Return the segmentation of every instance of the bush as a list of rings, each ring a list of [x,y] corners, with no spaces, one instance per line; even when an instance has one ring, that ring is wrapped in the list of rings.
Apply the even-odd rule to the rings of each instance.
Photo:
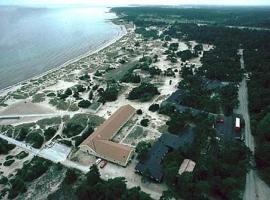
[[[186,121],[185,117],[181,114],[177,114],[179,113],[172,115],[170,120],[166,123],[168,126],[168,131],[171,133],[175,134],[179,134],[179,132],[183,130],[186,125]]]
[[[80,108],[88,108],[91,104],[92,103],[88,100],[83,100],[79,102],[78,105]]]
[[[65,184],[70,185],[74,183],[74,181],[75,183],[78,177],[75,170],[73,169],[68,169],[66,173],[66,175],[63,181]]]
[[[15,162],[15,160],[11,159],[6,161],[2,164],[5,166],[9,166]]]
[[[10,181],[11,185],[11,190],[10,188],[8,198],[11,199],[16,198],[14,197],[18,196],[19,193],[23,193],[27,191],[24,181],[20,178],[18,177],[16,177]]]
[[[74,138],[75,142],[75,146],[77,147],[78,146],[92,133],[93,133],[94,129],[91,127],[89,128],[83,132],[84,133],[80,136],[78,136]]]
[[[54,127],[51,127],[47,128],[44,132],[44,136],[46,141],[50,140],[55,134],[57,131]]]
[[[43,137],[40,134],[43,132],[39,129],[35,130],[29,134],[27,136],[25,141],[30,144],[32,145],[32,147],[36,148],[40,148],[42,145],[44,141]]]
[[[67,96],[73,95],[72,94],[72,90],[69,88],[67,88],[64,94]]]
[[[18,135],[17,135],[16,139],[20,141],[24,141],[27,135],[30,131],[30,129],[25,127],[22,127],[19,131]]]
[[[30,154],[24,151],[22,151],[14,157],[18,158],[16,159],[22,159],[28,156]]]
[[[77,114],[67,121],[67,122],[64,126],[63,130],[63,134],[68,137],[71,137],[79,134],[84,130],[87,125],[88,119],[87,115],[81,114]]]
[[[153,96],[160,94],[158,91],[157,87],[150,83],[142,83],[139,87],[133,88],[131,92],[129,93],[128,98],[129,99],[131,100],[140,99],[144,101],[145,101],[149,100],[153,98]]]
[[[143,113],[141,109],[139,109],[135,112],[139,115],[143,115],[141,114]]]
[[[60,140],[59,142],[69,147],[72,147],[72,142],[68,140]]]
[[[15,148],[15,145],[11,144],[10,144],[6,141],[1,138],[0,139],[0,154],[6,154],[11,150]]]
[[[36,179],[40,177],[42,175],[48,170],[52,163],[52,162],[42,158],[35,156],[31,161],[31,162],[24,163],[23,167],[17,171],[16,178],[16,179],[18,178],[22,180],[23,180],[24,184],[26,182],[31,182]]]
[[[155,112],[159,110],[159,104],[153,104],[149,107],[149,111]]]
[[[57,95],[55,93],[51,92],[46,95],[49,97],[55,97]]]
[[[118,95],[119,91],[120,88],[118,84],[114,82],[109,82],[111,83],[107,83],[107,87],[105,91],[101,91],[100,93],[101,97],[99,100],[99,102],[105,103],[106,102],[111,102],[117,100]]]
[[[8,182],[8,178],[3,176],[0,180],[0,184],[6,184]]]
[[[87,74],[85,74],[79,77],[80,80],[85,80],[85,81],[90,79],[90,76]]]
[[[142,119],[140,123],[142,126],[147,127],[149,123],[149,119]]]
[[[131,83],[140,83],[141,81],[141,80],[140,76],[132,73],[129,73],[125,74],[121,80],[122,82]]]
[[[78,85],[76,86],[77,92],[83,92],[87,89],[82,85]]]
[[[146,160],[148,156],[147,157],[148,152],[151,147],[151,144],[147,142],[143,141],[142,141],[138,143],[135,149],[135,152],[138,154],[137,159],[141,162],[145,161]]]

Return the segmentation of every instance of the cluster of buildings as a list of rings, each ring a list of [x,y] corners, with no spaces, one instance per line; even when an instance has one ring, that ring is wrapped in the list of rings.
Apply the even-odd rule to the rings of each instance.
[[[113,138],[126,123],[132,118],[136,111],[131,105],[126,105],[121,107],[114,113],[101,125],[87,138],[83,141],[79,147],[83,151],[95,156],[122,166],[126,166],[131,158],[134,152],[133,148],[127,145],[118,143],[112,141]],[[167,133],[161,135],[161,136],[153,145],[148,153],[148,158],[145,162],[136,164],[135,171],[142,174],[148,174],[150,178],[151,178],[158,182],[162,181],[163,175],[163,168],[162,164],[163,160],[167,153],[173,150],[176,150],[183,146],[187,144],[191,144],[194,139],[194,133],[193,128],[187,128],[180,136]],[[183,165],[181,170],[190,169],[190,167],[185,166],[184,168]]]
[[[79,147],[83,151],[95,156],[122,166],[126,166],[134,153],[134,149],[128,145],[117,143],[112,141],[113,138],[119,131],[133,116],[136,112],[135,108],[129,105],[126,105],[121,107],[112,115],[87,138],[83,141]],[[181,134],[177,135],[166,133],[162,134],[160,138],[153,144],[147,155],[147,159],[144,161],[137,164],[135,168],[136,172],[149,177],[157,182],[161,182],[164,174],[163,169],[163,158],[171,151],[176,150],[188,144],[192,144],[194,139],[194,128],[188,127]],[[214,125],[218,135],[232,137],[236,138],[239,137],[239,130],[241,130],[242,118],[238,115],[234,115],[229,117],[223,117],[217,120]],[[192,160],[185,159],[181,165],[179,171],[180,176],[185,171],[192,172],[196,164]],[[172,94],[167,101],[173,102],[179,106],[179,94],[181,97],[181,89]],[[194,109],[193,112],[201,112]]]

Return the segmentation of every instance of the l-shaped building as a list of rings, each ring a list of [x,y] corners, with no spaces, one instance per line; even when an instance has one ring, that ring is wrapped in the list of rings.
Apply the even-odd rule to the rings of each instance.
[[[132,155],[134,150],[133,148],[127,145],[122,144],[113,142],[112,139],[128,121],[132,118],[136,111],[131,105],[126,105],[121,107],[112,115],[101,125],[87,138],[83,141],[79,147],[83,151],[93,155],[104,159],[122,166],[126,166]]]

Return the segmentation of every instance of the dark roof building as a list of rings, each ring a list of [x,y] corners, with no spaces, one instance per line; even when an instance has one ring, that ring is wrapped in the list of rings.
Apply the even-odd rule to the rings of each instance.
[[[217,80],[213,80],[205,78],[203,78],[202,81],[203,84],[205,89],[208,90],[215,90],[223,87],[229,84],[229,82],[224,82]]]
[[[175,150],[178,149],[186,144],[191,144],[193,141],[194,137],[194,133],[192,128],[189,128],[180,134],[182,135],[180,136],[167,133],[162,135],[158,140],[159,141],[155,142],[148,153],[148,159],[142,163],[142,162],[137,164],[135,168],[135,171],[149,177],[154,180],[160,183],[163,177],[163,167],[162,162],[167,153],[171,150]]]
[[[179,89],[172,93],[164,102],[163,101],[161,106],[163,106],[167,104],[168,103],[172,103],[175,107],[175,109],[179,112],[184,113],[182,112],[190,111],[194,116],[202,113],[203,114],[209,114],[208,112],[201,110],[200,110],[190,107],[182,105],[182,99],[183,95],[187,92],[183,91],[185,90]]]
[[[163,175],[163,171],[161,163],[164,157],[165,157],[169,150],[169,148],[160,142],[158,140],[152,147],[148,153],[149,157],[144,163],[138,163],[136,167],[135,168],[136,171],[144,175],[148,176],[152,179],[158,182],[160,182],[162,179]]]

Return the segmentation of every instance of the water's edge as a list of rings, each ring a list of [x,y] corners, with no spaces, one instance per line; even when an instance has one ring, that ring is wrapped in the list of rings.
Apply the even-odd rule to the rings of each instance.
[[[25,82],[29,81],[33,79],[37,79],[55,71],[60,70],[58,69],[64,68],[73,63],[77,62],[82,59],[92,55],[101,51],[112,45],[118,41],[127,34],[127,31],[125,26],[123,25],[119,25],[115,24],[116,26],[120,26],[120,32],[113,38],[104,42],[100,45],[95,48],[91,49],[85,53],[78,56],[74,58],[72,58],[64,63],[58,66],[48,70],[40,74],[34,76],[30,78],[20,81],[19,82],[6,87],[0,89],[0,95],[4,95],[1,93],[6,93],[13,88],[20,85]],[[113,22],[109,20],[110,22],[108,23],[113,23]]]

